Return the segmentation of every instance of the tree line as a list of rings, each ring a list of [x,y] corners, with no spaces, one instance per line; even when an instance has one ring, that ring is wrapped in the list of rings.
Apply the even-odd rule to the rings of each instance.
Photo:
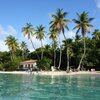
[[[35,50],[32,52],[31,53],[28,49],[28,45],[30,44],[26,44],[23,40],[22,43],[18,43],[18,41],[15,37],[10,35],[11,36],[6,37],[5,43],[8,47],[9,48],[9,52],[0,52],[0,69],[15,70],[20,62],[24,60],[31,59],[37,59],[38,61],[38,65],[40,69],[49,70],[51,65],[52,66],[53,66],[60,70],[60,69],[69,71],[71,69],[84,70],[92,68],[100,69],[100,44],[99,46],[100,40],[100,30],[98,29],[96,29],[92,32],[91,32],[91,28],[94,27],[91,23],[94,18],[89,17],[89,15],[87,12],[77,13],[77,18],[72,20],[72,21],[68,19],[67,18],[68,13],[63,11],[63,9],[57,9],[56,13],[52,14],[51,15],[52,19],[50,23],[49,24],[50,26],[48,32],[45,31],[45,28],[42,24],[38,26],[34,27],[33,26],[31,23],[26,23],[25,27],[22,27],[22,31],[24,35],[28,37],[28,40],[30,40],[33,48]],[[76,34],[75,38],[71,39],[72,38],[67,38],[67,34],[65,34],[65,30],[69,30],[68,23],[72,23],[73,22],[76,24],[73,30],[76,29]],[[34,44],[34,40],[32,40],[32,37],[34,37],[38,40],[40,40],[41,46],[42,47],[36,48],[35,48]],[[50,44],[43,45],[43,41],[45,37],[46,39],[46,33],[52,41],[52,43]],[[92,38],[86,36],[87,33],[92,33],[92,36]],[[64,38],[64,39],[62,42],[61,39],[60,34],[62,34]],[[77,34],[81,31],[81,35]]]

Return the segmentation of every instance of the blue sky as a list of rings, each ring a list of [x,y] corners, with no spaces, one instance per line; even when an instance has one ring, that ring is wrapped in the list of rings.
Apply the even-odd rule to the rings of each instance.
[[[26,41],[28,45],[30,50],[32,51],[32,48],[29,41],[28,42],[27,38],[24,38],[22,33],[21,32],[22,27],[25,26],[25,23],[29,22],[33,24],[34,27],[40,24],[42,24],[46,27],[46,31],[48,31],[49,25],[49,23],[51,19],[50,14],[56,12],[57,8],[63,8],[64,10],[65,11],[69,13],[67,17],[68,19],[72,20],[73,18],[77,18],[76,13],[76,12],[81,13],[82,11],[86,11],[89,12],[90,17],[94,17],[95,19],[92,23],[95,27],[96,28],[100,29],[100,0],[0,0],[0,35],[1,33],[0,40],[0,51],[3,51],[7,50],[7,46],[4,46],[5,42],[4,44],[5,37],[11,34],[12,35],[13,35],[21,41],[24,40]],[[66,36],[71,37],[75,35],[75,31],[72,30],[75,24],[72,22],[68,24],[68,25],[70,29],[69,31],[66,31]],[[37,41],[34,37],[33,39],[34,43],[36,47],[38,47],[40,46],[39,41]],[[46,39],[44,40],[44,44],[48,43],[49,41],[50,40]]]

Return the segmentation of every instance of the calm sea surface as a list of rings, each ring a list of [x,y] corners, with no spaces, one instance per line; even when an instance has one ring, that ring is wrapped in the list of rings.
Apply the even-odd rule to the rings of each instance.
[[[0,100],[100,100],[100,75],[86,75],[68,76],[41,76],[19,75],[1,74],[0,75]]]

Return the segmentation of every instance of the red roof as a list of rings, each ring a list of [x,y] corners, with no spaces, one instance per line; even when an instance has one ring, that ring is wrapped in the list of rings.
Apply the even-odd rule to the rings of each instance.
[[[19,64],[30,63],[34,63],[38,60],[27,60],[22,62]]]

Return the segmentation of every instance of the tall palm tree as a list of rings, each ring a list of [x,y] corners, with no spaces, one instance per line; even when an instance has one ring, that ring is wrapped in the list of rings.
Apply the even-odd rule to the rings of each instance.
[[[27,50],[27,46],[25,42],[23,41],[22,41],[20,46],[21,46],[22,53],[23,61],[25,59],[25,55]]]
[[[15,55],[15,53],[19,46],[18,47],[18,43],[17,40],[14,36],[10,35],[7,37],[6,38],[5,42],[8,47],[10,51],[11,57],[11,61],[14,61]]]
[[[57,30],[53,28],[51,28],[50,31],[49,36],[50,34],[49,38],[52,39],[53,43],[54,56],[54,67],[56,67],[55,62],[56,64],[56,47],[57,41],[56,41],[58,37],[57,32]]]
[[[78,29],[76,33],[79,33],[80,29],[81,31],[84,43],[84,52],[79,64],[78,69],[79,70],[80,70],[83,58],[84,58],[86,51],[86,47],[85,38],[86,32],[89,32],[90,34],[91,28],[92,27],[94,27],[89,23],[95,18],[89,18],[88,13],[84,11],[85,12],[83,12],[80,14],[77,13],[78,17],[78,19],[73,19],[73,20],[76,24],[76,26],[72,29],[76,29],[77,28]]]
[[[33,49],[36,50],[31,38],[31,36],[35,35],[33,34],[34,30],[33,26],[29,23],[26,23],[26,26],[22,28],[22,31],[24,34],[25,37],[27,34],[28,38],[28,40],[29,38],[32,44]],[[39,60],[39,56],[36,51],[36,54]]]
[[[66,41],[67,42],[67,39],[65,35],[65,28],[68,29],[68,25],[67,25],[67,22],[70,22],[71,21],[66,19],[66,16],[68,13],[67,12],[63,12],[63,9],[57,9],[57,11],[56,14],[52,14],[52,21],[50,22],[51,26],[50,27],[55,27],[56,30],[58,31],[58,33],[60,35],[61,32],[63,33],[63,35]],[[62,55],[62,51],[61,51],[60,36],[59,36],[59,45],[60,45],[60,59],[59,59],[59,66],[58,66],[58,69],[60,69],[60,65],[61,65],[61,55]],[[67,69],[69,69],[69,65],[68,62],[67,62]],[[67,56],[67,61],[69,61],[68,59],[69,59],[68,56]],[[67,55],[69,55],[67,54]],[[67,44],[67,43],[66,43]],[[68,53],[68,52],[67,52]]]
[[[41,44],[41,60],[43,57],[43,40],[45,36],[44,32],[45,34],[45,27],[42,25],[40,25],[36,27],[35,31],[34,35],[35,34],[37,39],[40,40]]]

